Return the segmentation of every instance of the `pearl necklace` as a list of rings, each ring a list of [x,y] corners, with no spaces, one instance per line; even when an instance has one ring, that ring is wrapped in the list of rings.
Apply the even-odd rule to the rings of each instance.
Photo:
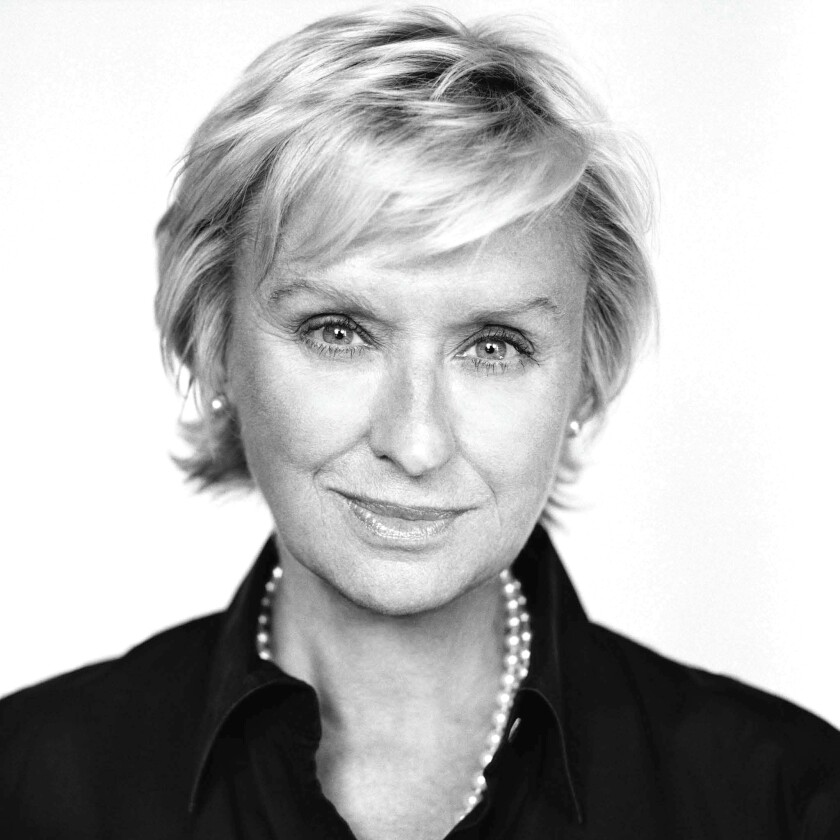
[[[527,604],[519,582],[506,568],[500,575],[501,586],[505,609],[505,644],[504,667],[496,700],[496,708],[492,717],[492,725],[479,760],[480,768],[473,778],[471,791],[463,800],[463,809],[458,817],[458,822],[470,813],[482,799],[487,786],[484,771],[493,758],[502,741],[517,689],[528,673],[531,641],[530,618],[526,608]],[[271,622],[271,604],[277,584],[282,576],[282,569],[278,563],[272,570],[261,599],[256,638],[257,655],[264,661],[272,661],[270,628]]]

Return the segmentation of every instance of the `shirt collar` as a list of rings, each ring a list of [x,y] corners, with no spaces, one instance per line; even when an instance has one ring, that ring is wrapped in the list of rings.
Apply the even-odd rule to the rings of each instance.
[[[588,620],[570,580],[545,530],[538,524],[514,563],[513,570],[527,599],[533,633],[530,671],[520,690],[522,694],[546,705],[557,727],[560,748],[546,774],[545,785],[553,787],[558,783],[565,788],[565,800],[578,823],[583,821],[576,750],[570,735],[572,712],[568,684],[574,684],[573,671],[576,663],[581,664],[581,653],[577,646]],[[304,688],[305,684],[257,656],[255,644],[256,625],[265,583],[277,561],[275,541],[270,537],[222,617],[219,635],[211,660],[205,704],[199,727],[189,810],[194,811],[204,773],[214,744],[226,721],[248,697],[269,687]]]
[[[589,622],[571,581],[545,529],[538,523],[513,565],[513,573],[520,582],[528,603],[532,629],[530,672],[519,690],[522,695],[531,695],[546,705],[556,726],[559,739],[559,752],[554,755],[543,780],[550,793],[555,793],[558,785],[564,789],[563,804],[578,823],[583,823],[579,753],[573,737],[575,714],[574,693],[569,689],[578,682],[575,676],[576,669],[585,666],[586,655],[584,646]]]
[[[196,743],[196,760],[189,804],[190,813],[195,809],[201,785],[213,747],[226,721],[247,698],[269,686],[282,685],[300,685],[299,681],[281,671],[275,664],[259,659],[256,650],[256,631],[261,599],[264,593],[265,584],[278,558],[273,538],[269,538],[232,600],[227,610],[222,614],[219,634],[210,662],[206,698]]]

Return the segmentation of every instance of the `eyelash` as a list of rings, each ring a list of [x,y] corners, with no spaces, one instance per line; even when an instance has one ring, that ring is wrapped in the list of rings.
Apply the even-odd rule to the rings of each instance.
[[[468,349],[482,342],[500,341],[510,345],[520,354],[512,360],[492,360],[475,357],[467,357],[476,370],[489,375],[507,372],[513,366],[524,367],[528,361],[533,361],[534,352],[518,334],[498,327],[491,327],[470,339]]]
[[[320,356],[331,358],[339,357],[352,358],[358,354],[369,349],[374,344],[367,335],[355,322],[344,316],[324,316],[304,324],[299,331],[304,342]],[[316,341],[312,338],[312,334],[326,327],[341,328],[356,333],[366,342],[367,346],[353,346],[345,347],[334,345],[330,345]]]
[[[318,356],[332,358],[341,357],[350,359],[372,348],[374,343],[361,327],[349,318],[339,315],[322,317],[306,323],[299,329],[302,339]],[[463,359],[468,359],[476,370],[488,374],[504,373],[515,365],[523,368],[528,361],[533,361],[534,351],[518,334],[498,327],[491,327],[471,338],[467,350],[482,342],[501,341],[513,347],[519,355],[513,360],[493,360],[459,355]],[[327,327],[341,328],[356,333],[367,344],[364,346],[344,346],[330,345],[314,340],[311,335]]]

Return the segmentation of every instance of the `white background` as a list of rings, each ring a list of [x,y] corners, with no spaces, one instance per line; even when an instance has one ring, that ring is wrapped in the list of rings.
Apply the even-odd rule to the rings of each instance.
[[[584,63],[616,116],[648,142],[660,176],[661,219],[656,258],[662,299],[661,348],[642,365],[592,455],[593,464],[580,490],[581,508],[555,536],[591,616],[671,656],[778,691],[840,726],[838,493],[837,166],[835,24],[818,4],[705,0],[556,0],[527,3],[528,10],[553,22]],[[151,305],[156,281],[152,229],[165,206],[173,167],[192,130],[249,61],[268,44],[324,13],[357,5],[349,2],[4,2],[0,3],[0,276],[2,280],[2,527],[0,531],[0,693],[100,658],[116,655],[156,630],[225,605],[270,529],[268,516],[254,500],[217,501],[192,495],[169,460],[179,403],[159,367]],[[523,8],[523,4],[451,2],[446,7],[463,15]]]

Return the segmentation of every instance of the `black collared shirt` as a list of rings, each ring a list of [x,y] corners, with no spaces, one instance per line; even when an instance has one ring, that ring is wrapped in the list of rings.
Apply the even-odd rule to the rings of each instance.
[[[789,703],[730,679],[674,663],[589,621],[545,532],[538,527],[513,566],[529,602],[533,631],[531,670],[518,694],[506,737],[487,771],[488,790],[483,802],[448,835],[453,840],[654,840],[782,840],[840,840],[840,732]],[[277,555],[269,541],[226,612],[198,619],[155,636],[118,660],[92,665],[0,700],[0,836],[6,840],[182,840],[353,840],[349,827],[322,793],[316,775],[315,754],[321,731],[315,690],[256,656],[254,641],[260,595]]]

